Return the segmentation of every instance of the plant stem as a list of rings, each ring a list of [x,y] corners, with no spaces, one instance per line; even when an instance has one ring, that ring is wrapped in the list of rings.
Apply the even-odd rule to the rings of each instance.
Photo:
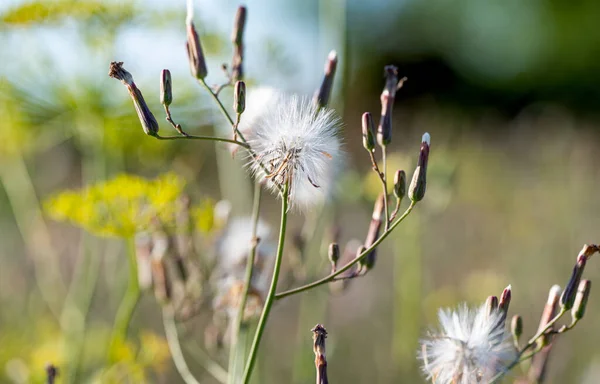
[[[204,79],[198,80],[210,94],[217,104],[220,110],[228,122],[232,126],[235,135],[237,135],[241,141],[231,140],[245,145],[245,149],[249,152],[253,160],[257,162],[266,175],[271,173],[266,167],[260,160],[257,155],[252,148],[248,143],[242,132],[238,129],[237,125],[234,121],[221,101],[218,94],[214,92]],[[280,193],[284,192],[278,184],[274,184]]]
[[[244,322],[244,314],[247,301],[248,293],[250,289],[256,255],[257,246],[260,239],[257,238],[257,231],[260,212],[261,198],[261,187],[259,182],[255,182],[252,216],[252,224],[251,247],[246,266],[243,288],[232,334],[233,339],[229,359],[229,369],[230,375],[229,382],[233,383],[235,379],[236,370],[233,369],[234,362],[237,361],[236,356],[240,354],[245,355],[245,345],[239,345],[244,343],[239,343],[239,334]]]
[[[345,265],[329,275],[306,285],[282,292],[275,295],[276,300],[302,292],[330,282],[336,279],[340,275],[350,269],[354,265],[362,260],[384,240],[397,226],[401,222],[408,216],[416,204],[413,200],[402,216],[397,219],[372,245]]]
[[[492,384],[498,382],[504,375],[518,364],[526,360],[531,358],[539,352],[542,348],[539,348],[523,358],[523,354],[529,349],[534,346],[537,340],[544,335],[547,331],[551,329],[556,322],[568,311],[563,308],[561,308],[558,314],[547,323],[545,327],[537,332],[519,352],[514,360],[501,372],[496,375],[489,383]]]
[[[138,279],[137,262],[135,251],[135,244],[133,238],[127,240],[128,243],[127,252],[129,268],[128,285],[124,296],[118,308],[109,346],[109,357],[110,359],[114,348],[121,342],[126,340],[128,329],[141,295]]]
[[[184,344],[184,347],[192,358],[209,373],[219,382],[223,384],[226,384],[228,379],[228,372],[216,362],[212,360],[210,356],[203,350],[199,346],[195,345],[188,344]]]
[[[163,140],[204,140],[211,141],[224,142],[241,146],[249,150],[249,145],[243,142],[235,140],[224,138],[215,137],[207,136],[196,136],[192,135],[178,136],[161,136],[157,134],[153,135],[156,139]]]
[[[288,212],[288,206],[289,182],[286,181],[283,187],[283,191],[281,195],[282,200],[281,217],[278,246],[271,283],[260,319],[257,328],[254,339],[252,343],[247,361],[243,379],[243,384],[248,384],[256,361],[257,353],[263,335],[267,320],[271,310],[272,305],[275,300],[276,290],[283,256]]]
[[[166,306],[163,310],[163,321],[165,333],[172,358],[176,368],[181,377],[186,384],[199,384],[199,381],[197,381],[190,371],[184,357],[179,340],[177,329],[172,308]]]
[[[382,146],[382,156],[383,170],[381,178],[383,191],[384,201],[385,223],[385,232],[389,229],[390,220],[388,204],[387,180],[387,146]]]

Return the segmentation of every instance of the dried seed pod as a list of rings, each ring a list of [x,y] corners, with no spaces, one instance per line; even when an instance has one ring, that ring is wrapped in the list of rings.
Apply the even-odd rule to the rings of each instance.
[[[111,62],[110,66],[109,75],[111,77],[121,81],[127,88],[130,95],[144,131],[148,135],[155,136],[159,129],[158,123],[145,101],[141,92],[136,85],[131,74],[123,68],[123,62]]]

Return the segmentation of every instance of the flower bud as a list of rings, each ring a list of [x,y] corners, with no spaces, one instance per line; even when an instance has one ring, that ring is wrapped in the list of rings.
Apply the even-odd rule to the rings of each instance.
[[[394,176],[394,194],[397,199],[402,199],[406,193],[406,174],[404,170],[397,170]]]
[[[486,300],[485,304],[487,311],[488,316],[494,313],[498,308],[498,297],[494,296],[489,296]]]
[[[329,245],[328,252],[328,257],[330,262],[332,266],[332,270],[335,270],[340,257],[340,252],[339,245],[336,243],[332,243]]]
[[[336,51],[332,50],[329,54],[327,60],[325,64],[324,73],[324,77],[320,87],[317,91],[314,97],[314,101],[317,106],[321,108],[327,106],[333,86],[333,83],[336,71],[337,65],[337,55]]]
[[[382,194],[381,193],[375,203],[372,215],[372,219],[368,230],[366,239],[364,245],[365,248],[370,248],[379,237],[379,235],[384,217],[384,207],[385,209],[384,200],[387,197]],[[364,260],[365,261],[364,265],[369,269],[373,267],[375,263],[377,255],[377,250],[375,247]]]
[[[576,265],[574,266],[571,277],[564,290],[560,299],[560,306],[566,310],[572,309],[573,305],[577,291],[586,262],[587,258],[585,255],[580,254],[577,259]]]
[[[518,342],[523,332],[523,320],[521,316],[519,315],[515,315],[512,317],[511,324],[511,332],[516,343],[517,342]]]
[[[375,147],[374,128],[374,124],[372,116],[369,112],[365,112],[362,116],[362,131],[363,147],[368,151],[372,153]]]
[[[508,312],[508,308],[511,300],[511,285],[508,285],[503,291],[499,300],[498,307],[499,310],[506,314]]]
[[[382,107],[381,112],[381,116],[377,132],[377,142],[382,148],[391,142],[392,128],[392,115],[395,96],[398,86],[398,72],[397,67],[390,65],[384,67],[384,69],[386,80],[385,86],[380,98]]]
[[[207,69],[205,59],[200,40],[199,38],[193,22],[189,19],[186,26],[187,34],[187,40],[186,45],[189,62],[191,73],[196,79],[204,79],[207,75]]]
[[[231,38],[234,48],[234,52],[232,60],[231,78],[234,82],[242,79],[244,74],[243,67],[243,60],[244,50],[243,37],[247,14],[247,8],[244,6],[240,6],[236,13]]]
[[[429,133],[425,133],[422,138],[422,140],[418,162],[409,187],[408,195],[412,202],[419,202],[424,197],[426,189],[427,168],[430,146],[430,137]]]
[[[161,104],[167,107],[172,103],[172,89],[171,74],[168,69],[163,69],[161,73],[160,90],[160,100]]]
[[[591,288],[591,280],[582,280],[579,285],[578,288],[573,307],[571,312],[573,320],[580,320],[584,316],[590,292]]]
[[[234,109],[238,115],[239,114],[243,113],[245,109],[246,90],[245,81],[236,81],[234,88]]]
[[[159,126],[157,121],[147,105],[140,90],[139,90],[134,82],[131,74],[123,68],[123,62],[111,62],[110,66],[109,75],[111,77],[121,81],[127,88],[130,95],[144,131],[148,135],[155,136],[159,130]]]

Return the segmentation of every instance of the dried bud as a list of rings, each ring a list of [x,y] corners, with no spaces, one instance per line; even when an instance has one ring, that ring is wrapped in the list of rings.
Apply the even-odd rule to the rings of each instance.
[[[238,115],[239,114],[243,113],[245,109],[246,90],[245,81],[236,81],[234,88],[234,109]]]
[[[237,81],[243,79],[243,51],[244,53],[243,37],[247,15],[247,10],[245,6],[240,6],[236,13],[231,38],[234,48],[232,63],[231,77],[233,81]]]
[[[56,379],[59,375],[59,368],[52,364],[47,364],[45,368],[46,372],[46,382],[49,384],[54,384],[56,380]]]
[[[485,306],[486,306],[488,315],[490,315],[495,311],[497,310],[498,306],[498,297],[494,296],[490,296],[486,299]]]
[[[331,243],[329,246],[328,253],[328,257],[331,264],[332,265],[332,269],[335,270],[340,257],[340,252],[339,245],[336,243]]]
[[[326,348],[325,344],[325,340],[327,337],[327,332],[325,328],[321,324],[317,324],[311,331],[313,332],[313,351],[315,355],[316,381],[317,384],[328,384],[327,371]]]
[[[591,280],[582,280],[579,285],[573,307],[571,312],[573,320],[580,320],[584,316],[591,288]]]
[[[406,193],[406,174],[404,170],[399,170],[395,172],[394,181],[394,194],[397,199],[402,199]]]
[[[369,112],[365,112],[362,116],[362,131],[363,147],[368,151],[372,153],[375,147],[374,128],[374,124],[372,116]]]
[[[426,189],[426,177],[428,160],[430,148],[430,137],[429,133],[425,133],[422,138],[422,140],[418,162],[409,187],[408,195],[412,202],[419,202],[424,197]]]
[[[577,291],[586,262],[587,258],[585,255],[580,254],[577,259],[576,265],[574,266],[571,277],[564,290],[560,299],[560,306],[566,310],[572,309],[573,305]]]
[[[392,118],[393,106],[398,85],[398,71],[397,67],[390,65],[384,67],[386,81],[384,89],[381,95],[381,104],[382,108],[380,121],[377,132],[377,140],[379,145],[383,147],[391,142],[392,128]]]
[[[321,108],[327,106],[331,93],[333,87],[333,83],[337,66],[337,55],[336,51],[332,50],[329,54],[327,60],[325,64],[324,73],[324,77],[320,87],[317,91],[314,97],[314,101],[317,106]]]
[[[385,209],[384,200],[387,197],[382,194],[380,194],[378,198],[375,202],[371,220],[366,239],[364,244],[365,248],[370,248],[374,243],[378,239],[384,217],[384,207]],[[375,247],[364,260],[364,264],[369,270],[373,267],[376,261],[377,254],[377,250]]]
[[[204,79],[207,75],[207,69],[204,55],[199,37],[193,22],[188,19],[186,28],[187,30],[187,40],[186,45],[190,67],[191,73],[196,79]]]
[[[165,106],[169,106],[172,102],[172,89],[171,74],[168,69],[163,69],[161,73],[160,90],[160,98],[161,104]]]
[[[512,317],[511,324],[511,332],[516,343],[517,342],[518,342],[523,332],[523,320],[521,316],[519,315],[515,315]]]
[[[123,68],[123,62],[111,62],[110,66],[109,75],[111,77],[121,81],[127,88],[130,95],[144,131],[148,135],[155,136],[159,130],[159,126],[157,121],[147,105],[140,90],[139,90],[134,82],[131,74]]]
[[[600,246],[593,244],[585,244],[579,254],[585,257],[588,259],[595,253],[600,251]]]

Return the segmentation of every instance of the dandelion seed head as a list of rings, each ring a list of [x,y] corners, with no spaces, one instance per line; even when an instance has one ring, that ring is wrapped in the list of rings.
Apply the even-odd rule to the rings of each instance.
[[[263,101],[252,95],[246,104],[251,111],[249,116],[243,115],[240,126],[241,131],[248,133],[248,141],[257,156],[250,159],[249,167],[256,176],[266,181],[269,188],[276,192],[287,181],[290,187],[290,200],[294,206],[306,208],[323,202],[333,189],[333,181],[340,167],[342,154],[338,131],[341,124],[336,114],[330,109],[318,109],[309,98],[286,95],[272,90],[263,92]]]
[[[440,330],[429,334],[427,338],[421,340],[422,351],[419,357],[423,362],[423,371],[432,382],[438,384],[463,384],[486,383],[498,374],[504,371],[506,366],[515,358],[516,352],[510,340],[510,335],[505,329],[502,315],[498,310],[489,314],[485,305],[475,309],[462,305],[457,310],[443,309],[439,311]]]

